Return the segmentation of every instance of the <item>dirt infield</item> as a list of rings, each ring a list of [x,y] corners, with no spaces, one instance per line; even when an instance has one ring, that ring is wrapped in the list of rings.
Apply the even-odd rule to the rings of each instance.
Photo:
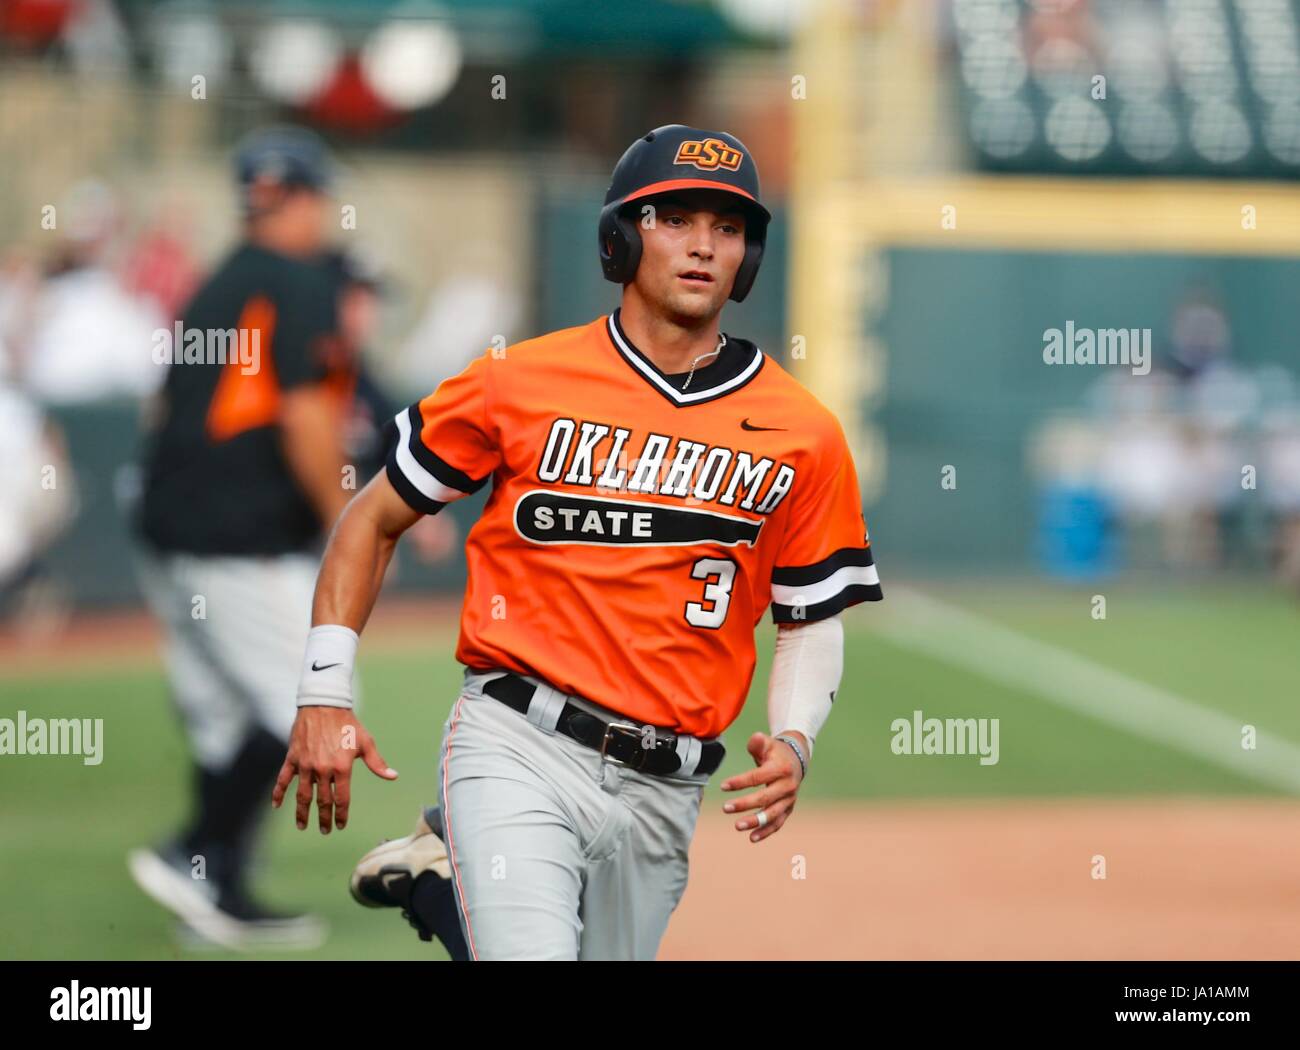
[[[692,854],[691,883],[661,946],[661,959],[1295,959],[1300,957],[1300,804],[1283,801],[1062,801],[845,805],[802,808],[778,835],[755,846],[719,811],[702,813]],[[1093,855],[1105,856],[1106,879],[1093,879]],[[806,879],[792,878],[798,856],[804,858]]]

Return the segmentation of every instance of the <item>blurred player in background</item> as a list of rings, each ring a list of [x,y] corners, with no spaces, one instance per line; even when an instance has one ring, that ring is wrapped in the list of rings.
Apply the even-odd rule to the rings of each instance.
[[[368,352],[378,337],[384,298],[390,287],[374,259],[359,251],[330,250],[322,258],[323,267],[336,287],[338,325],[344,343],[355,360],[356,376],[355,391],[346,416],[344,440],[347,462],[355,467],[358,490],[384,467],[388,450],[398,437],[394,417],[402,406],[390,396],[369,365]],[[429,565],[446,559],[455,552],[460,535],[455,521],[450,515],[424,516],[409,532],[415,555]]]
[[[229,948],[312,946],[323,940],[324,925],[314,917],[275,914],[254,899],[248,884],[250,851],[294,718],[294,669],[306,640],[319,543],[347,501],[343,433],[356,382],[356,356],[338,330],[335,284],[321,260],[332,163],[321,141],[297,128],[256,132],[241,144],[235,163],[245,211],[244,237],[182,312],[182,337],[214,345],[213,333],[235,333],[258,351],[244,356],[179,363],[173,355],[146,456],[140,529],[144,543],[140,571],[148,603],[164,626],[167,670],[195,761],[195,804],[189,824],[161,847],[132,851],[129,868],[140,887],[206,939]]]
[[[0,443],[6,452],[0,459],[0,489],[6,496],[0,503],[0,620],[12,618],[15,628],[28,637],[55,634],[66,619],[67,611],[57,584],[49,575],[42,556],[69,523],[76,510],[76,484],[62,431],[19,384],[5,340],[0,336]]]
[[[384,284],[375,262],[363,253],[331,249],[322,256],[321,263],[334,291],[339,334],[354,361],[355,375],[354,396],[349,404],[345,422],[344,446],[348,462],[356,467],[359,482],[366,481],[384,467],[386,428],[396,432],[390,421],[400,406],[388,395],[367,365],[366,352],[377,336]]]

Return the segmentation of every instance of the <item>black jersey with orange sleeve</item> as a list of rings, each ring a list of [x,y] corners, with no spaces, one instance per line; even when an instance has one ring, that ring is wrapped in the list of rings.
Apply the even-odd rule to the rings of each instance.
[[[230,253],[198,291],[178,320],[182,346],[172,353],[161,395],[157,423],[147,438],[140,523],[143,535],[154,549],[216,555],[266,555],[305,550],[320,539],[323,525],[284,457],[279,427],[280,397],[288,390],[319,383],[339,408],[340,426],[355,383],[357,361],[338,334],[335,286],[322,266],[245,244]]]
[[[755,666],[754,628],[769,607],[778,622],[812,621],[881,596],[863,516],[853,461],[840,425],[825,407],[752,343],[729,336],[717,360],[688,377],[664,375],[628,338],[615,315],[489,353],[396,417],[399,436],[386,465],[388,479],[410,507],[427,514],[492,482],[485,509],[466,539],[468,575],[457,658],[474,669],[502,668],[539,677],[566,692],[587,697],[639,722],[703,737],[717,736],[736,718],[747,694]]]

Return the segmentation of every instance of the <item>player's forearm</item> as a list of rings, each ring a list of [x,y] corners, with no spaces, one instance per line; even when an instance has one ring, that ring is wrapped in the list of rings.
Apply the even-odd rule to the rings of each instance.
[[[318,576],[312,610],[312,626],[332,624],[348,627],[359,634],[367,621],[377,598],[397,541],[397,535],[385,535],[374,520],[367,515],[365,505],[359,500],[344,511],[330,537]]]
[[[350,708],[353,703],[353,676],[359,637],[377,596],[376,567],[391,555],[391,543],[386,553],[382,538],[353,504],[352,512],[345,511],[331,534],[317,579],[312,609],[312,626],[308,636],[297,693],[297,706]]]
[[[330,539],[318,579],[313,603],[312,628],[308,637],[297,694],[297,706],[350,708],[353,703],[353,677],[360,632],[369,616],[382,580],[382,569],[389,561],[395,540],[384,537],[367,522],[362,514],[345,511]]]
[[[331,533],[318,576],[312,610],[312,626],[339,625],[360,634],[377,598],[398,540],[422,515],[410,508],[392,486],[382,470],[365,487],[348,506]]]
[[[398,538],[420,515],[407,506],[381,471],[348,506],[331,534],[318,576],[312,611],[312,628],[309,635],[298,692],[298,706],[352,706],[352,676],[359,636],[372,610]]]

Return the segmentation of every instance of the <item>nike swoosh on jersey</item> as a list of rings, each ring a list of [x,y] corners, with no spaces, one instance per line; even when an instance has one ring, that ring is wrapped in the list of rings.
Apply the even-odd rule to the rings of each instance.
[[[781,428],[757,426],[750,423],[747,416],[741,423],[742,429],[748,431],[785,431],[787,428]]]

